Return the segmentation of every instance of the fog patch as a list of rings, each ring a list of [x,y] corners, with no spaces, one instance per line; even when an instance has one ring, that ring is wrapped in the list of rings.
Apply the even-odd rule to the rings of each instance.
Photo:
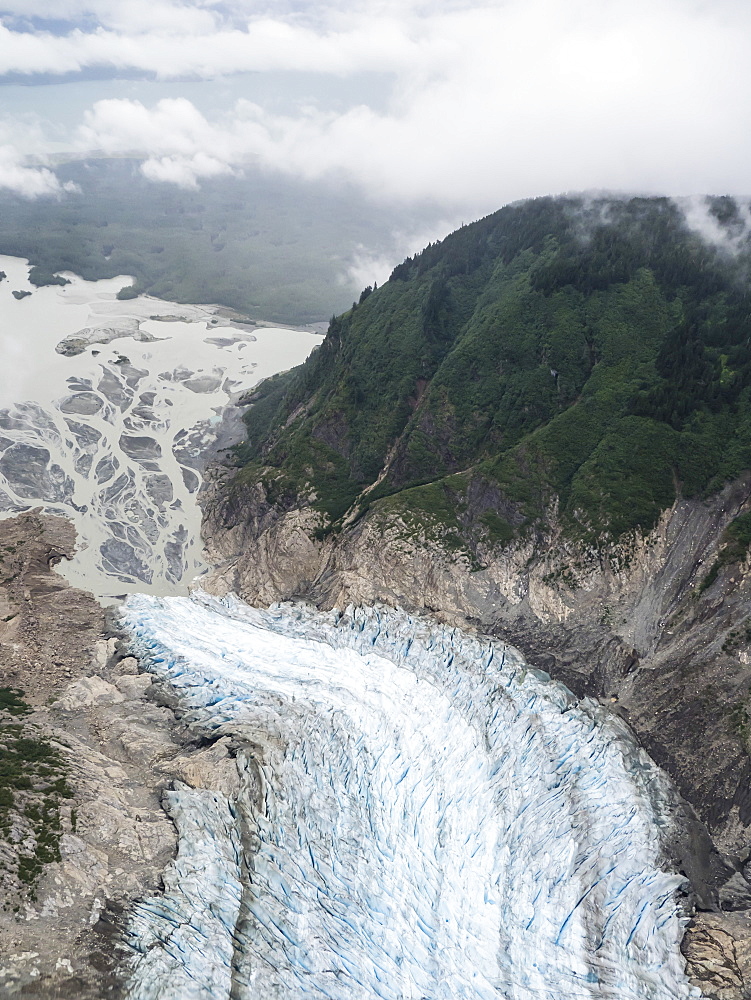
[[[13,145],[2,145],[0,149],[0,187],[11,191],[27,199],[34,199],[40,197],[60,197],[66,193],[79,192],[78,186],[71,182],[61,183],[55,174],[45,166],[27,166],[24,155]]]
[[[391,234],[394,247],[393,252],[388,254],[375,254],[368,252],[367,248],[361,245],[357,249],[352,261],[339,278],[341,284],[362,289],[375,284],[381,285],[387,281],[395,267],[407,257],[421,252],[432,243],[441,241],[456,229],[466,223],[458,215],[440,220],[428,227],[423,226],[413,231],[395,231]]]
[[[751,206],[748,198],[724,196],[695,196],[673,199],[684,216],[687,226],[707,243],[734,255],[748,248],[751,234]]]

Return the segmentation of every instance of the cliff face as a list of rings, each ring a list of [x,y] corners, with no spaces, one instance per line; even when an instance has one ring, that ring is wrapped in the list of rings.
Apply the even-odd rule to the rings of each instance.
[[[323,607],[381,601],[413,611],[428,611],[453,624],[471,625],[516,644],[534,664],[566,682],[573,691],[603,699],[630,722],[655,759],[670,772],[725,851],[742,853],[751,837],[751,805],[747,792],[749,768],[746,704],[751,684],[751,649],[745,623],[751,611],[751,568],[748,562],[722,568],[711,585],[702,587],[717,558],[723,531],[749,498],[749,478],[742,478],[710,501],[680,501],[667,511],[649,534],[606,550],[580,548],[562,536],[552,515],[550,532],[507,547],[481,550],[481,563],[464,552],[449,552],[439,540],[416,536],[401,520],[386,521],[372,511],[349,529],[316,541],[317,516],[307,507],[282,513],[270,506],[257,486],[240,501],[224,498],[209,506],[203,532],[214,569],[208,585],[215,592],[233,590],[254,605],[301,596]]]
[[[383,519],[375,509],[341,532],[316,539],[319,516],[302,501],[297,509],[279,510],[257,485],[239,497],[217,483],[208,499],[203,534],[214,569],[204,587],[217,594],[233,590],[253,605],[300,597],[325,608],[381,601],[505,638],[522,651],[529,662],[563,681],[576,693],[594,696],[628,721],[653,759],[669,773],[700,821],[687,809],[686,840],[675,849],[693,883],[699,907],[710,912],[697,918],[685,944],[697,979],[709,997],[745,998],[751,985],[751,951],[747,929],[751,899],[751,831],[749,694],[751,687],[751,561],[721,566],[713,582],[706,584],[723,549],[722,534],[748,502],[751,477],[742,477],[712,499],[676,501],[651,532],[606,549],[584,548],[566,539],[552,510],[547,532],[503,548],[490,546],[472,555],[448,550],[440,538],[415,535],[414,526],[398,519]]]

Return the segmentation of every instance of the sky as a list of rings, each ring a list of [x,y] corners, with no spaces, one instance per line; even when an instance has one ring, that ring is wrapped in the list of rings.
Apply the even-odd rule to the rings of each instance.
[[[143,159],[141,170],[152,182],[198,189],[206,177],[241,175],[250,165],[304,179],[341,178],[361,186],[367,197],[397,202],[433,201],[468,221],[521,197],[594,190],[683,195],[706,193],[751,195],[751,62],[747,53],[751,32],[751,5],[744,0],[515,0],[494,3],[469,0],[332,0],[331,4],[287,0],[0,0],[0,185],[26,197],[69,197],[54,172],[55,156],[134,153]]]

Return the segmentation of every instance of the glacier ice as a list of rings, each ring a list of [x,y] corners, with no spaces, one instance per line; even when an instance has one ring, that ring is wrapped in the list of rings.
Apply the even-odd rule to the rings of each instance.
[[[165,874],[165,892],[138,904],[127,928],[133,952],[130,1000],[295,1000],[306,996],[340,1000],[569,1000],[668,1000],[701,996],[686,978],[679,947],[685,924],[676,897],[683,878],[661,869],[661,847],[670,829],[672,792],[663,774],[635,744],[625,724],[526,665],[512,648],[394,610],[372,608],[323,613],[299,604],[254,610],[233,597],[219,599],[197,592],[190,598],[129,597],[122,618],[144,667],[175,688],[188,723],[200,734],[235,738],[241,792],[233,798],[181,785],[167,795],[180,837],[179,854]]]

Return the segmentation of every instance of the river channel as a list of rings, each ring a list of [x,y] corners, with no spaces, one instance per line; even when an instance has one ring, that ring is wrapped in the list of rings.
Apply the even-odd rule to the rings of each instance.
[[[69,284],[36,288],[28,282],[28,261],[0,256],[0,345],[4,364],[0,373],[0,517],[35,508],[72,518],[78,532],[78,554],[60,569],[70,582],[108,601],[133,592],[162,595],[187,593],[189,582],[204,569],[200,543],[200,512],[196,501],[206,451],[215,443],[225,407],[263,378],[301,363],[323,337],[316,330],[291,330],[237,322],[216,306],[179,305],[145,296],[119,301],[116,294],[133,280],[126,276],[91,282],[65,272]]]

